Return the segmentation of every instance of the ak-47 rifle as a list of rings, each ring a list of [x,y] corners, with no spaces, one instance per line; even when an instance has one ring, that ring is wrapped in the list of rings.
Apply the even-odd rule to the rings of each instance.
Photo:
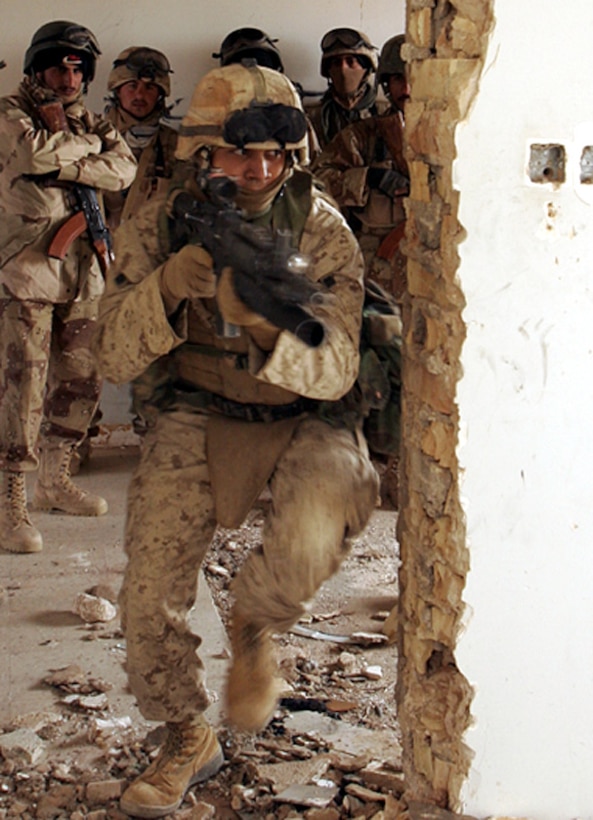
[[[225,267],[233,270],[233,284],[239,298],[250,308],[278,327],[289,331],[311,348],[321,344],[325,336],[325,326],[305,308],[307,304],[324,301],[323,286],[311,281],[305,274],[308,261],[292,246],[292,231],[276,231],[249,223],[233,200],[237,187],[228,177],[204,174],[199,180],[206,199],[200,200],[183,190],[172,201],[172,224],[175,250],[187,243],[199,243],[212,255],[215,273],[219,276]],[[238,332],[235,326],[221,323],[218,330],[220,336],[235,336]]]
[[[114,258],[110,233],[105,223],[98,200],[96,191],[93,187],[79,183],[62,182],[58,180],[50,180],[49,185],[67,188],[71,193],[74,213],[57,231],[50,243],[48,253],[50,257],[63,260],[73,241],[86,231],[99,261],[101,270],[104,275]],[[48,129],[53,133],[60,131],[70,131],[69,125],[61,101],[40,104],[37,109],[40,117]]]

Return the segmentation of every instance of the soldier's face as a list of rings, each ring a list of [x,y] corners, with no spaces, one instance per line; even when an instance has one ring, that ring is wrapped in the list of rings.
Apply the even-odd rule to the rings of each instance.
[[[217,148],[213,153],[211,164],[212,168],[233,179],[240,188],[248,191],[257,192],[263,190],[273,183],[282,175],[286,160],[286,151],[278,149],[279,150]]]
[[[410,85],[405,75],[398,73],[388,77],[387,93],[394,106],[403,112],[406,104],[410,96]]]
[[[82,68],[77,66],[71,66],[59,65],[48,68],[37,74],[37,78],[43,85],[56,93],[56,94],[63,103],[67,103],[75,100],[79,94],[83,82],[84,76]]]
[[[339,55],[332,58],[329,65],[329,74],[331,81],[338,96],[346,98],[354,95],[358,90],[366,74],[366,70],[354,55]]]
[[[154,111],[160,96],[160,89],[158,85],[152,82],[148,82],[141,80],[132,80],[119,87],[116,91],[119,102],[122,109],[137,119],[143,119],[148,116]]]

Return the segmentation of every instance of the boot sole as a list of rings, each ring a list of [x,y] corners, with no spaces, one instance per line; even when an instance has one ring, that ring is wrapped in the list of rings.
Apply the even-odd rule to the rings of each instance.
[[[89,511],[85,512],[68,510],[45,503],[37,503],[33,501],[30,508],[34,511],[43,512],[47,512],[55,514],[70,515],[82,517],[98,517],[107,513],[108,509],[107,504],[101,511]]]
[[[199,770],[190,780],[186,789],[180,799],[174,803],[164,806],[148,806],[125,800],[125,794],[120,800],[119,807],[125,813],[134,817],[138,817],[150,820],[164,816],[177,810],[183,801],[187,792],[191,787],[207,780],[217,773],[221,767],[224,761],[224,756],[221,749],[216,756]]]

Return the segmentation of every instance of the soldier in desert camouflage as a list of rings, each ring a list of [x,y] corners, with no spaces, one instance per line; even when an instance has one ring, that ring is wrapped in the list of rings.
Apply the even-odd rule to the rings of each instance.
[[[325,147],[340,130],[352,123],[382,113],[386,106],[384,100],[377,100],[376,88],[374,82],[374,73],[377,69],[377,49],[370,41],[366,34],[351,28],[337,28],[326,32],[321,41],[321,75],[327,79],[328,89],[318,102],[306,106],[306,111],[311,121],[321,147]]]
[[[404,235],[405,215],[403,200],[409,193],[408,167],[403,154],[404,116],[405,105],[410,93],[405,64],[400,55],[404,35],[397,35],[386,42],[381,51],[377,76],[390,103],[390,109],[381,116],[364,119],[346,128],[338,134],[315,161],[313,169],[315,173],[338,203],[357,237],[364,255],[366,276],[391,292],[400,303],[406,287],[405,258],[399,249],[399,244]]]
[[[266,484],[273,498],[260,545],[251,552],[235,581],[231,636],[233,655],[224,696],[227,719],[238,729],[259,732],[273,715],[279,693],[270,634],[291,628],[321,584],[337,570],[353,539],[364,527],[377,501],[378,479],[359,427],[338,419],[330,426],[317,413],[319,404],[337,400],[350,389],[357,375],[363,286],[362,258],[354,238],[338,211],[317,189],[311,175],[300,167],[307,149],[306,124],[298,93],[283,73],[264,67],[233,64],[212,70],[198,84],[180,130],[177,157],[195,168],[184,193],[203,198],[200,180],[211,171],[234,179],[238,187],[234,198],[245,224],[288,231],[296,248],[309,260],[309,267],[289,280],[305,279],[321,298],[308,305],[310,320],[323,334],[305,341],[301,329],[285,330],[237,296],[237,271],[227,266],[215,276],[212,257],[201,244],[185,243],[173,251],[177,193],[151,202],[117,232],[115,267],[110,273],[93,348],[108,379],[120,384],[144,374],[144,397],[156,410],[156,422],[147,432],[140,463],[129,487],[125,546],[128,558],[121,599],[130,686],[146,719],[165,721],[168,739],[153,763],[121,796],[121,809],[134,816],[157,817],[176,810],[190,786],[213,775],[222,764],[223,754],[215,732],[203,716],[210,702],[203,664],[197,652],[201,641],[189,628],[188,615],[196,599],[198,572],[218,524],[237,528]],[[215,332],[217,313],[239,333],[226,338]],[[263,297],[271,284],[265,279],[255,282]]]
[[[0,399],[0,548],[16,553],[39,552],[43,538],[27,514],[24,474],[40,466],[32,505],[37,509],[89,516],[101,515],[108,509],[105,499],[74,486],[69,473],[72,455],[84,437],[97,404],[101,384],[89,346],[104,283],[98,259],[86,233],[74,238],[63,259],[48,257],[49,241],[74,212],[71,200],[73,182],[99,190],[120,190],[132,183],[137,165],[125,142],[110,123],[94,115],[84,106],[83,95],[93,78],[100,49],[90,30],[69,21],[52,21],[38,29],[24,57],[24,79],[15,93],[0,100],[0,351],[3,384]]]

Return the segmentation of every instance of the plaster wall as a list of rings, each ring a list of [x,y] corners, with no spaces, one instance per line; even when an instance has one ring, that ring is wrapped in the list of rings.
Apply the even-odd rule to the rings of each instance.
[[[587,0],[571,0],[563,5],[494,0],[495,24],[476,101],[465,121],[457,127],[454,185],[460,192],[459,219],[468,236],[460,245],[459,284],[467,302],[463,315],[468,331],[461,358],[463,376],[458,384],[460,492],[466,521],[470,568],[463,597],[466,604],[464,629],[457,644],[456,662],[476,692],[471,707],[473,723],[464,739],[475,755],[461,795],[464,812],[477,816],[505,815],[543,820],[593,819],[593,644],[590,626],[593,616],[593,507],[591,503],[591,411],[593,396],[593,186],[579,183],[579,160],[584,146],[593,144],[593,119],[588,85],[593,8]],[[556,143],[566,147],[566,183],[532,183],[527,173],[530,145]]]
[[[87,98],[89,107],[98,112],[104,109],[107,79],[112,62],[121,50],[130,45],[149,45],[166,52],[173,68],[171,102],[179,100],[172,113],[180,117],[185,113],[195,84],[204,73],[219,64],[212,56],[227,33],[241,26],[259,27],[277,39],[287,75],[309,91],[324,92],[327,83],[320,75],[320,41],[325,31],[338,26],[350,26],[364,31],[379,48],[393,34],[405,31],[405,1],[399,0],[302,0],[296,5],[285,0],[260,0],[256,3],[247,3],[242,0],[218,0],[212,3],[201,0],[127,0],[123,2],[116,0],[80,0],[75,4],[66,0],[30,0],[21,4],[13,0],[0,0],[2,27],[0,34],[0,56],[8,65],[0,73],[0,94],[10,93],[20,81],[24,53],[35,30],[52,19],[73,20],[89,27],[98,38],[103,53]],[[130,421],[128,387],[105,384],[101,404],[104,424],[121,424]]]

